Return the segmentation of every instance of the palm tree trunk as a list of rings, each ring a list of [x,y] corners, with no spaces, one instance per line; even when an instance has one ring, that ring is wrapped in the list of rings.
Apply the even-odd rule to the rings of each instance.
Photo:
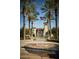
[[[49,27],[50,25],[50,37],[51,35],[51,20],[49,20],[49,25],[50,23]]]
[[[25,41],[25,16],[23,14],[23,38]]]
[[[33,21],[31,21],[32,23],[31,24],[33,30]]]
[[[32,26],[31,32],[33,36],[33,30],[32,32],[33,28],[33,20],[31,24]]]
[[[49,20],[49,33],[50,37],[49,35],[51,41],[51,20]]]
[[[49,12],[49,18],[48,16],[49,20],[48,18],[49,28],[49,35],[51,41],[51,20],[50,16],[51,18],[50,9]]]
[[[28,16],[29,26],[29,36],[31,34],[30,31],[30,18]]]
[[[27,32],[25,31],[25,5],[23,6],[23,39],[25,40],[25,33]],[[25,4],[25,3],[24,3]]]
[[[55,18],[56,30],[57,38],[58,40],[58,35],[57,24],[57,8],[55,8]]]

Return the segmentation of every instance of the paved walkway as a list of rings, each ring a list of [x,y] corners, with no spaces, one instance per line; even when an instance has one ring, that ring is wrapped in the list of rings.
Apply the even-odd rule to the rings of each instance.
[[[38,54],[40,53],[37,54],[26,51],[24,48],[20,48],[20,59],[56,59],[54,58],[49,58],[48,54]],[[35,45],[35,44],[40,46],[45,45],[43,46],[47,45],[46,46],[49,44],[53,45],[56,44],[58,45],[60,43],[52,42],[48,42],[44,39],[46,38],[36,38],[36,40],[32,41],[34,40],[20,40],[21,43],[19,44],[21,44],[20,47],[29,45],[30,44]]]
[[[40,55],[32,53],[30,53],[24,50],[26,49],[22,48],[21,47],[21,51],[20,56],[21,54],[20,59],[50,59],[48,55],[46,54],[40,56]]]
[[[47,40],[43,37],[36,37],[36,41],[45,41]]]
[[[29,44],[38,44],[36,45],[41,44],[50,44],[55,45],[53,44],[58,44],[60,43],[53,42],[41,41],[37,41],[25,40],[20,40],[20,45],[21,47]]]

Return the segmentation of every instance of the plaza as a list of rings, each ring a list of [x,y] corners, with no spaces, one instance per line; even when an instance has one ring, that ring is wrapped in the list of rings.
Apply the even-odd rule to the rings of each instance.
[[[20,0],[20,59],[59,59],[59,31],[58,18],[59,20],[58,15],[58,14],[59,8],[58,10],[59,6],[58,8],[59,4],[59,1],[57,0]]]

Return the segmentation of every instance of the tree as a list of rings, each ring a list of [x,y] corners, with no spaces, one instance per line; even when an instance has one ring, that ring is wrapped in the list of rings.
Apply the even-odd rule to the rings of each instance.
[[[30,22],[32,22],[32,29],[33,27],[33,21],[37,19],[37,15],[39,15],[39,14],[36,10],[35,8],[35,4],[31,2],[30,4],[26,5],[26,14],[28,18],[29,24],[29,33],[31,33],[30,26]]]
[[[25,19],[26,15],[25,17],[26,10],[25,6],[26,2],[30,1],[28,0],[21,0],[22,5],[23,3],[21,10],[20,11],[22,15],[23,13],[23,38],[25,41]]]
[[[59,33],[57,32],[59,32],[57,28],[58,27],[57,24],[58,20],[57,19],[59,7],[59,0],[55,0],[55,18],[56,30],[57,38],[58,40]]]
[[[32,16],[31,17],[31,23],[32,29],[33,31],[33,27],[34,21],[38,20],[37,17],[39,14],[38,12],[34,11]],[[32,31],[31,32],[33,35]]]
[[[25,18],[25,16],[26,16],[29,22],[29,26],[28,24],[29,30],[29,34],[31,35],[30,23],[32,22],[32,28],[33,26],[33,22],[36,18],[38,13],[36,11],[34,3],[32,3],[32,0],[21,0],[22,3],[23,1],[23,11],[24,17],[23,18]],[[24,23],[23,22],[24,26],[22,27],[25,27],[25,21],[26,20],[23,21]]]
[[[25,18],[26,16],[29,22],[29,26],[28,24],[29,30],[29,35],[30,33],[30,28],[31,16],[32,10],[33,8],[31,6],[31,0],[21,0],[21,2],[23,6],[21,7],[23,7],[22,11],[23,15],[23,25],[24,23],[23,27],[25,28]],[[25,34],[25,31],[24,32]],[[24,36],[25,38],[25,35]]]
[[[33,13],[35,14],[31,17],[31,21],[32,31],[33,29],[34,20],[35,22],[37,19],[37,14]],[[32,34],[33,34],[33,33],[32,32]]]
[[[23,40],[23,28],[21,28],[20,31],[20,40]]]
[[[45,16],[46,16],[49,28],[49,34],[51,40],[51,21],[53,17],[52,18],[53,14],[52,14],[54,10],[54,0],[46,0],[42,8],[40,8],[44,11],[42,12],[45,12]]]

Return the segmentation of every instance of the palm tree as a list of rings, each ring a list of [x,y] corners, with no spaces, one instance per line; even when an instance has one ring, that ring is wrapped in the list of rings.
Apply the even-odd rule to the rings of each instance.
[[[25,9],[26,11],[25,6],[26,2],[28,2],[28,0],[21,0],[21,2],[23,5],[22,4],[22,9],[20,11],[22,15],[23,13],[23,38],[25,41],[25,31],[26,33],[25,28],[25,16],[26,18],[25,13]]]
[[[58,20],[57,22],[57,16],[59,8],[59,0],[55,0],[55,20],[56,28],[57,40],[58,38],[58,33],[57,24]]]
[[[36,8],[35,4],[32,4],[31,2],[31,13],[30,18],[31,16],[31,20],[32,30],[33,28],[33,23],[36,19],[37,21],[37,16],[40,14],[37,12],[35,6]],[[32,31],[31,30],[31,32],[32,32]]]
[[[29,27],[29,34],[30,34],[30,22],[31,22],[31,17],[30,17],[31,10],[32,9],[30,3],[31,3],[31,0],[21,0],[21,2],[23,2],[23,8],[25,9],[23,11],[25,16],[26,15],[29,23],[28,28]],[[24,21],[25,22],[25,21]],[[25,23],[24,23],[25,24]]]
[[[29,33],[31,33],[30,26],[30,22],[32,22],[32,29],[33,27],[33,21],[36,20],[37,16],[39,13],[36,11],[35,6],[32,2],[28,5],[26,5],[26,14],[28,18],[29,24]]]
[[[35,6],[32,2],[31,0],[21,0],[22,5],[23,4],[22,8],[23,7],[21,11],[22,11],[23,17],[23,33],[24,33],[23,37],[25,40],[25,17],[27,16],[29,23],[28,28],[29,26],[29,34],[31,35],[30,22],[32,22],[32,29],[33,27],[33,21],[37,19],[36,18],[38,14],[38,12],[36,12],[35,7]]]
[[[45,12],[48,23],[49,27],[49,34],[51,40],[51,21],[53,17],[51,16],[53,16],[52,13],[54,10],[54,0],[46,0],[42,8],[43,11]]]
[[[39,13],[35,11],[33,14],[32,18],[31,16],[31,21],[32,29],[33,31],[33,27],[34,21],[38,20],[37,17],[39,14]],[[32,34],[33,36],[33,33]]]
[[[25,6],[25,13],[28,19],[29,23],[28,28],[29,26],[29,35],[30,33],[30,23],[31,19],[30,15],[31,11],[31,8],[28,2]]]

